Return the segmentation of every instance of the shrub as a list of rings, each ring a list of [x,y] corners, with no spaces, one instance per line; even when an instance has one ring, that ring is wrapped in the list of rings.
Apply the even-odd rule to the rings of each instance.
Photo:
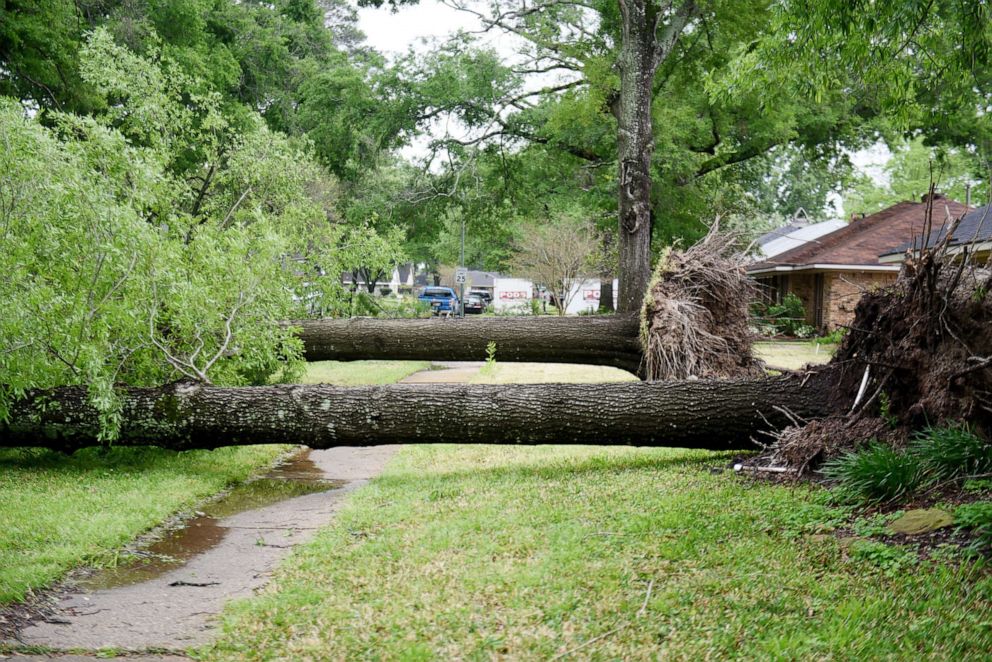
[[[752,314],[756,319],[757,327],[771,328],[776,333],[804,337],[810,337],[814,330],[806,324],[806,313],[801,299],[794,292],[785,295],[781,303],[769,304],[757,303],[752,305]]]
[[[975,537],[975,546],[980,548],[992,546],[992,502],[975,502],[960,506],[955,510],[954,517],[955,523],[959,525],[959,529],[970,529]]]
[[[891,501],[908,493],[919,483],[921,472],[918,458],[914,455],[900,452],[873,440],[866,448],[847,453],[824,464],[823,472],[828,478],[838,481],[841,491],[856,500],[864,500],[876,502]]]
[[[911,443],[909,452],[918,458],[921,468],[927,479],[935,481],[949,479],[992,471],[992,446],[976,435],[967,425],[963,424],[928,428],[916,435]]]
[[[847,333],[848,329],[845,327],[839,327],[815,340],[817,343],[826,344],[840,344]]]

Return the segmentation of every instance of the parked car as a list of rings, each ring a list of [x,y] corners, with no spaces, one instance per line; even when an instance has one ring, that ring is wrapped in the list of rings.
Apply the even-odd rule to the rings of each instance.
[[[452,288],[444,287],[425,287],[419,296],[419,300],[429,303],[434,314],[442,314],[442,313],[454,315],[458,313],[459,307],[459,300],[455,292]]]
[[[479,289],[472,289],[466,294],[471,295],[475,295],[481,298],[483,302],[484,306],[488,306],[492,304],[492,293],[487,290]]]
[[[469,313],[478,314],[483,313],[486,307],[486,303],[482,297],[476,294],[467,294],[464,303],[464,311],[467,315]]]

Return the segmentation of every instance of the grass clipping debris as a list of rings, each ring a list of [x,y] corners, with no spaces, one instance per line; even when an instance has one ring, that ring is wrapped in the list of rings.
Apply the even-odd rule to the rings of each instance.
[[[663,255],[654,273],[642,311],[641,338],[644,354],[644,376],[650,381],[677,380],[699,378],[716,379],[758,377],[763,375],[762,364],[752,355],[753,337],[749,323],[749,303],[754,300],[755,289],[745,270],[746,259],[737,249],[736,237],[720,232],[717,223],[700,242],[685,250],[672,249]]]
[[[773,449],[773,461],[802,470],[814,468],[828,459],[876,440],[895,447],[903,447],[914,433],[928,427],[965,422],[988,443],[992,432],[992,270],[988,260],[978,261],[950,251],[947,244],[956,224],[949,220],[936,236],[944,238],[906,260],[896,284],[863,294],[847,335],[827,369],[838,415],[782,431]]]

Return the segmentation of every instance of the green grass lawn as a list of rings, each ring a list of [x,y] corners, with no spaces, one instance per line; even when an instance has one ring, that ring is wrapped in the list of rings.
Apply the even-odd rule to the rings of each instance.
[[[837,515],[812,488],[761,485],[711,470],[726,465],[730,457],[701,451],[578,447],[425,446],[406,447],[382,477],[355,495],[333,525],[284,564],[273,585],[260,596],[234,604],[227,613],[224,639],[204,656],[210,659],[546,659],[576,648],[578,659],[698,659],[727,657],[809,659],[982,657],[992,650],[992,580],[947,565],[917,564],[900,548],[845,549],[833,536],[818,536]]]
[[[315,362],[307,364],[307,371],[300,383],[307,384],[328,383],[345,386],[392,383],[418,371],[431,369],[430,361],[391,361],[363,360],[350,362],[328,361]]]
[[[152,448],[100,450],[90,449],[69,456],[41,450],[0,450],[0,604],[23,599],[30,590],[48,585],[64,575],[68,569],[85,564],[113,564],[118,549],[173,514],[254,475],[290,448],[285,444],[176,453]],[[310,364],[306,381],[344,384],[392,382],[429,364],[418,362],[377,362],[323,362]]]
[[[634,381],[638,378],[628,372],[614,367],[561,364],[497,362],[492,366],[484,366],[476,376],[472,378],[471,383],[505,384],[510,383],[562,383]]]
[[[567,652],[574,659],[859,659],[982,658],[992,649],[992,580],[986,572],[950,563],[918,562],[912,551],[870,540],[851,542],[828,534],[849,516],[847,510],[829,505],[821,488],[754,483],[725,471],[730,455],[674,449],[421,445],[405,447],[378,479],[354,494],[332,525],[292,555],[263,594],[228,606],[222,640],[199,655],[210,660],[273,659],[552,659]],[[500,378],[509,379],[510,364],[498,364]],[[575,367],[564,366],[560,370],[576,381]],[[534,374],[523,369],[518,377],[529,381]]]
[[[755,343],[755,355],[766,362],[771,367],[792,370],[798,370],[808,363],[815,364],[827,363],[838,346],[830,344],[819,344],[814,341],[801,340],[799,341],[764,341]]]

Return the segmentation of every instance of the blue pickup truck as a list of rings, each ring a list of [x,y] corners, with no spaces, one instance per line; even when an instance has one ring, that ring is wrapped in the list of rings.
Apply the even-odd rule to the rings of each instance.
[[[459,300],[455,292],[451,287],[425,287],[419,295],[419,300],[429,303],[434,314],[444,314],[457,315],[459,308]]]

